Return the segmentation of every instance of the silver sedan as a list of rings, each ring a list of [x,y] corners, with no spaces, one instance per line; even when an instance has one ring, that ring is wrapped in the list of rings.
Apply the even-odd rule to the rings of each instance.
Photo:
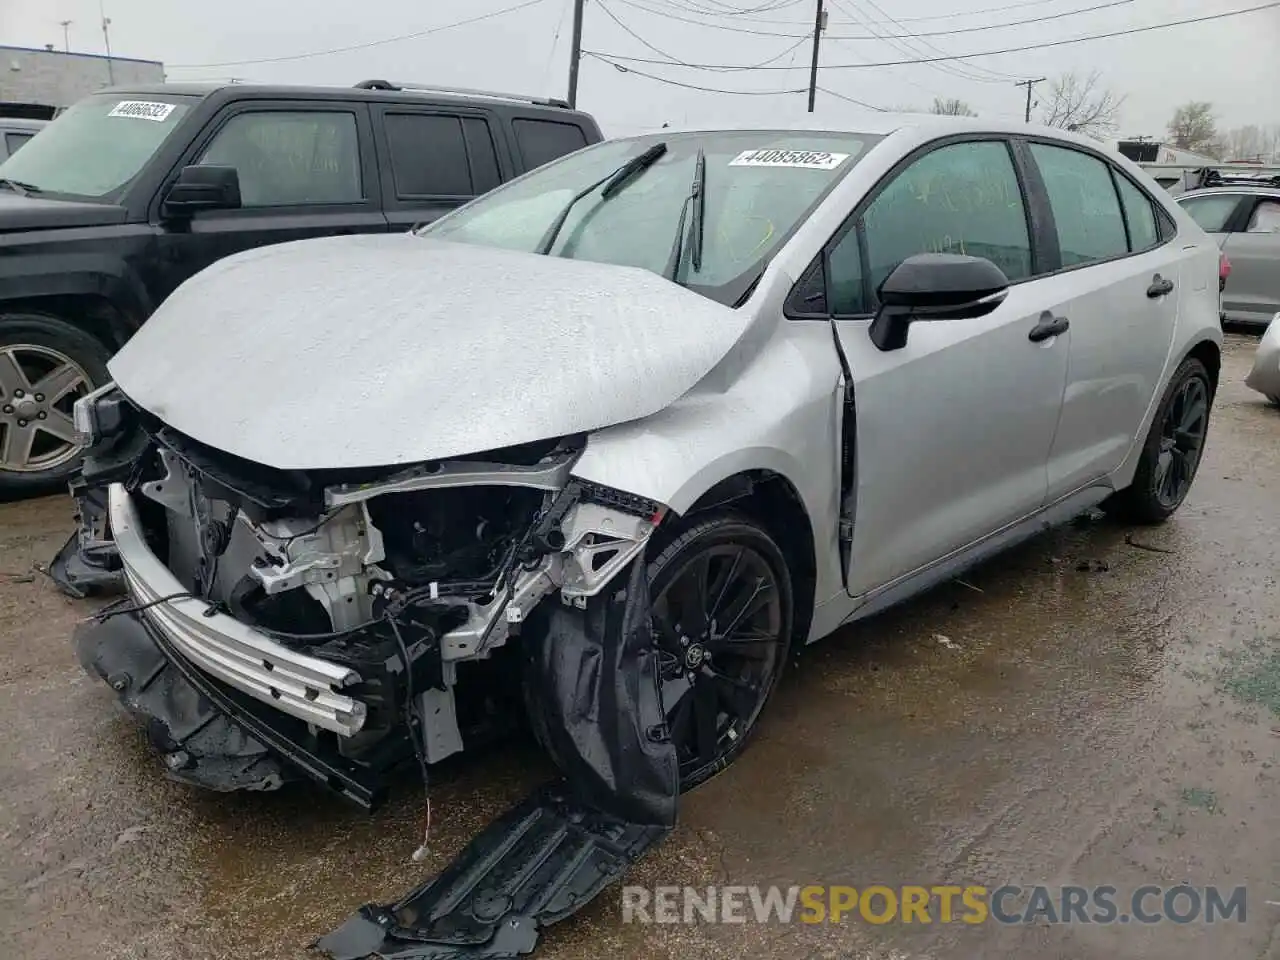
[[[255,735],[289,766],[352,793],[347,769],[367,779],[411,742],[430,763],[463,748],[475,702],[488,702],[505,646],[534,651],[530,703],[568,697],[539,729],[564,752],[633,728],[612,712],[631,702],[661,704],[653,730],[666,731],[684,788],[721,771],[745,746],[793,648],[916,594],[1006,547],[1097,505],[1141,523],[1166,520],[1186,498],[1200,462],[1220,367],[1218,246],[1137,166],[1081,137],[1015,123],[884,115],[854,130],[814,125],[663,132],[591,146],[513,181],[413,234],[305,240],[228,257],[182,285],[110,364],[115,385],[80,403],[76,422],[95,442],[83,480],[106,488],[115,538],[136,605],[79,639],[82,660],[105,678],[138,673],[125,647],[157,670],[167,660],[197,687],[213,677],[221,709],[238,716],[252,704]],[[223,768],[186,750],[170,767],[196,783]],[[640,663],[615,698],[593,699],[620,663]],[[625,769],[658,749],[643,738],[614,754]],[[634,637],[651,628],[657,649],[651,672]],[[594,630],[593,655],[570,656]]]
[[[1215,239],[1227,260],[1229,271],[1222,294],[1223,319],[1235,323],[1266,326],[1280,309],[1280,188],[1237,184],[1194,191],[1179,195],[1176,200],[1196,222]]]

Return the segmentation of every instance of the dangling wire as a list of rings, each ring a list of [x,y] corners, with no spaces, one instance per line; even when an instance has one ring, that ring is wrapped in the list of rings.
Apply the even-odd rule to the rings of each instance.
[[[423,842],[412,854],[413,861],[420,862],[429,855],[429,848],[431,825],[431,807],[429,770],[423,742],[426,733],[425,724],[417,708],[412,675],[412,668],[407,646],[395,618],[389,616],[387,620],[395,636],[405,669],[406,685],[405,720],[415,755],[419,763],[423,783],[425,803]],[[413,732],[415,715],[418,721],[418,733]]]

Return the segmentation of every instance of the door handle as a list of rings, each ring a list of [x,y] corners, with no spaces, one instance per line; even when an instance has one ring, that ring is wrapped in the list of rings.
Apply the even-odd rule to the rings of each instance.
[[[1045,311],[1041,315],[1037,324],[1028,334],[1028,339],[1032,342],[1039,343],[1064,333],[1069,329],[1069,320],[1065,317],[1054,316],[1050,311]]]
[[[1174,283],[1157,273],[1153,278],[1151,285],[1147,288],[1146,294],[1148,298],[1155,299],[1166,295],[1173,291],[1174,287]]]

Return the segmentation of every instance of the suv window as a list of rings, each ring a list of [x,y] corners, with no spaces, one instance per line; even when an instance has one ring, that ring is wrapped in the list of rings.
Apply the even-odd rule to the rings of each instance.
[[[514,119],[512,126],[527,168],[532,169],[587,146],[586,138],[581,128],[572,124],[551,121],[524,119]]]
[[[436,196],[469,197],[476,194],[468,164],[467,143],[464,137],[462,117],[454,116],[404,113],[387,113],[384,119],[397,197],[404,198]]]
[[[337,111],[254,111],[235,114],[218,132],[197,162],[234,166],[238,173],[243,207],[357,202],[363,199],[358,136],[355,114]]]
[[[1280,200],[1268,199],[1260,199],[1256,206],[1246,229],[1250,233],[1273,233],[1280,232]]]
[[[1078,150],[1033,142],[1029,148],[1044,181],[1056,225],[1063,267],[1083,264],[1128,253],[1124,219],[1108,163]]]
[[[1203,195],[1179,201],[1182,207],[1203,230],[1210,233],[1225,232],[1226,225],[1239,204],[1241,196],[1237,194],[1216,194],[1214,195]]]
[[[1115,177],[1129,231],[1130,249],[1135,252],[1144,251],[1154,247],[1159,243],[1161,238],[1153,203],[1143,192],[1123,175],[1116,173]]]
[[[8,155],[13,155],[35,135],[28,133],[7,132],[5,135],[5,144]]]
[[[828,259],[829,309],[838,315],[871,313],[875,308],[874,292],[890,272],[906,258],[924,252],[943,252],[985,257],[998,265],[1012,282],[1031,275],[1031,251],[1027,219],[1017,176],[1007,145],[1002,141],[976,141],[942,146],[910,164],[873,200],[863,216],[870,284],[864,283],[857,230],[851,230],[830,250]]]

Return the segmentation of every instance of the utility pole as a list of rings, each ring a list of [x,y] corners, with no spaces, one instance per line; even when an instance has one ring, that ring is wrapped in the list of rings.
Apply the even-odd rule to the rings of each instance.
[[[814,112],[818,78],[820,37],[825,25],[826,17],[823,0],[816,0],[815,25],[812,48],[812,56],[808,96],[808,113]]]
[[[1030,124],[1032,105],[1032,89],[1034,85],[1045,81],[1046,77],[1035,79],[1016,82],[1014,86],[1026,86],[1026,98],[1025,122]]]
[[[64,35],[64,52],[69,52],[69,27],[73,21],[69,20],[58,21],[62,27]]]
[[[568,102],[571,108],[576,108],[582,39],[583,19],[585,0],[574,0],[572,39],[569,69],[568,92]]]
[[[114,72],[109,35],[109,26],[111,22],[105,14],[104,0],[100,0],[100,7],[101,23],[106,53],[109,80],[109,84],[114,85]]]

